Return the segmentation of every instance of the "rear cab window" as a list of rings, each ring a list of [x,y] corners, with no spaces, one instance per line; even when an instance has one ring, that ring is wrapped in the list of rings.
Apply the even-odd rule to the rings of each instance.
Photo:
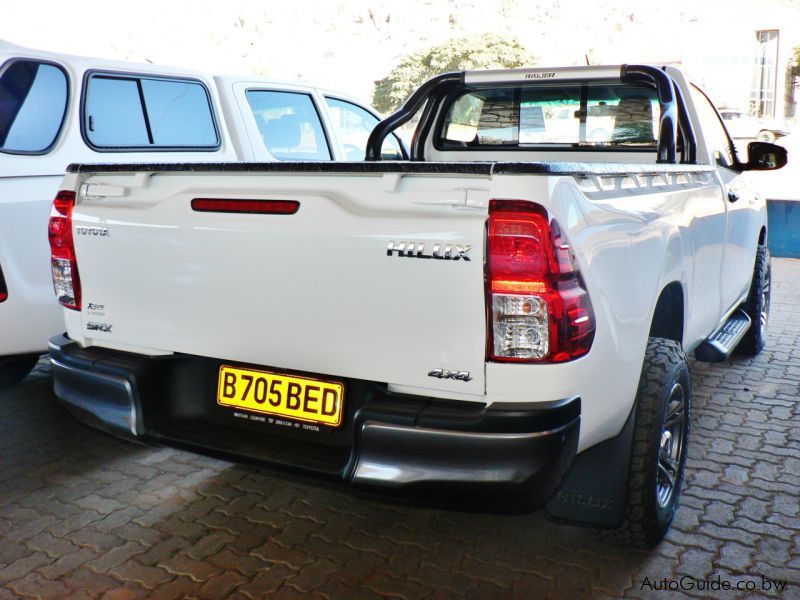
[[[436,139],[436,147],[441,150],[498,149],[579,149],[655,151],[660,119],[660,108],[656,91],[650,87],[626,84],[599,83],[540,84],[536,86],[499,87],[464,91],[446,101],[444,115]]]
[[[332,155],[318,111],[311,96],[307,93],[251,89],[247,89],[246,96],[265,148],[275,159],[287,161],[322,160],[332,160]]]
[[[220,147],[220,139],[208,91],[202,82],[198,80],[140,75],[95,72],[88,75],[84,95],[82,129],[86,142],[94,149],[104,151],[156,150],[160,151],[179,150],[213,151]]]
[[[0,152],[15,154],[45,154],[51,150],[60,135],[66,117],[69,97],[69,80],[63,68],[53,63],[26,59],[12,59],[0,68]]]

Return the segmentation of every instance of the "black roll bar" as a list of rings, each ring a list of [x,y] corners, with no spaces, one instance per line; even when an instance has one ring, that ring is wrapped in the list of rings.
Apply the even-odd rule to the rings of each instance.
[[[681,134],[683,145],[682,163],[693,164],[697,164],[697,146],[695,132],[690,118],[689,118],[682,92],[679,87],[675,85],[675,90],[678,101],[679,130]]]
[[[696,141],[692,125],[687,113],[684,100],[680,91],[671,78],[662,69],[647,65],[623,65],[621,75],[622,82],[645,82],[654,85],[658,93],[661,111],[657,155],[657,163],[677,163],[676,147],[677,143],[678,124],[680,123],[681,138],[683,143],[683,154],[681,163],[696,163]]]
[[[463,84],[465,72],[452,72],[439,75],[429,80],[417,89],[398,110],[379,122],[372,131],[368,139],[365,160],[370,161],[376,161],[381,159],[381,148],[387,135],[410,120],[421,106],[427,101],[434,91],[439,91],[443,87],[448,87],[453,84]]]
[[[657,163],[677,164],[677,137],[680,128],[681,140],[683,144],[682,163],[696,164],[696,139],[681,91],[665,71],[657,67],[646,65],[622,65],[620,76],[622,82],[643,82],[654,86],[657,91],[661,112],[657,152]],[[398,110],[378,123],[368,138],[365,161],[377,161],[381,159],[381,150],[384,140],[393,130],[409,121],[428,100],[435,96],[440,96],[455,85],[465,85],[465,72],[452,72],[436,76],[419,87]]]

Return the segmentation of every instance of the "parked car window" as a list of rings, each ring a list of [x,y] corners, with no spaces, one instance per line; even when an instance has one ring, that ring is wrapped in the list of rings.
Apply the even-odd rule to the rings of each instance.
[[[246,95],[255,119],[265,147],[273,157],[279,160],[331,160],[331,155],[319,115],[311,97],[304,93],[258,90],[247,90]]]
[[[201,83],[193,81],[120,75],[94,74],[89,78],[84,111],[84,132],[89,143],[98,148],[110,150],[139,149],[182,149],[187,148],[214,149],[220,144],[207,91]]]
[[[721,119],[716,110],[703,92],[693,85],[691,91],[693,102],[696,108],[700,125],[712,156],[718,166],[731,167],[735,162],[728,135]]]
[[[87,121],[86,126],[87,137],[92,144],[99,147],[141,147],[150,145],[150,141],[141,101],[138,81],[134,79],[99,76],[93,76],[89,83],[86,106]]]
[[[202,86],[196,83],[155,79],[142,79],[142,86],[148,118],[151,126],[154,146],[216,146],[218,140],[206,91]]]
[[[0,74],[0,150],[9,153],[46,153],[55,142],[63,125],[67,108],[68,88],[68,79],[63,70],[55,65],[29,60],[17,60],[10,63]]]
[[[660,112],[655,90],[645,86],[599,84],[577,84],[543,85],[535,87],[500,88],[469,91],[456,98],[449,106],[442,131],[441,140],[446,148],[554,146],[572,147],[577,144],[582,146],[621,147],[655,149]]]
[[[346,160],[361,160],[365,159],[367,142],[370,134],[379,120],[378,118],[365,109],[353,103],[330,97],[325,97],[332,116],[333,122],[344,147]],[[385,139],[381,153],[382,160],[399,160],[403,158],[402,152],[398,140],[391,134]]]
[[[729,111],[721,111],[721,116],[724,121],[728,121],[739,120],[743,118],[743,114],[739,112]]]

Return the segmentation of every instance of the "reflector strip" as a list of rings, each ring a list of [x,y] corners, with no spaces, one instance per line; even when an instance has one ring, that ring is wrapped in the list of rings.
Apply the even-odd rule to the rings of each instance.
[[[251,200],[194,198],[191,203],[192,209],[199,212],[241,213],[246,214],[261,214],[290,215],[294,214],[298,211],[300,204],[298,201],[281,200]]]

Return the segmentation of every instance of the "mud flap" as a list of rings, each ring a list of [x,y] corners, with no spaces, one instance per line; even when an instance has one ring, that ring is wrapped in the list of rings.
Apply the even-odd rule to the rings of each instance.
[[[632,409],[621,432],[615,437],[600,443],[577,455],[558,492],[545,506],[545,515],[551,520],[581,525],[613,528],[620,525],[624,520],[634,427],[634,410]]]

